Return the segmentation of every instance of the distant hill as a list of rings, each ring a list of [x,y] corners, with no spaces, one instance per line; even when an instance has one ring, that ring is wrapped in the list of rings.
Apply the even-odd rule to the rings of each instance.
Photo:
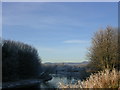
[[[86,61],[82,61],[84,62],[75,63],[77,62],[67,62],[59,63],[55,63],[47,62],[43,64],[52,65],[62,65],[60,64],[69,65],[86,65],[90,62]]]

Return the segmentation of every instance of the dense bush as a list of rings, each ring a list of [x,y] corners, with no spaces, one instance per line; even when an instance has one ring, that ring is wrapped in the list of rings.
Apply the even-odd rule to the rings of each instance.
[[[38,55],[37,50],[33,47],[23,43],[19,42],[12,41],[8,40],[3,40],[2,45],[2,77],[3,75],[2,80],[3,82],[14,81],[26,79],[32,78],[36,78],[40,75],[41,71],[40,73],[41,67],[41,61]]]

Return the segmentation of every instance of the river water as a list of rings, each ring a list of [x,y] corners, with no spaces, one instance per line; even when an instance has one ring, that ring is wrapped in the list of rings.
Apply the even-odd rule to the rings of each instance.
[[[52,74],[52,78],[53,76],[52,80],[48,81],[49,82],[42,83],[40,87],[43,88],[58,88],[59,86],[59,84],[60,82],[66,84],[71,84],[69,83],[73,84],[77,82],[79,79],[80,81],[80,79],[72,77],[65,76],[61,75]]]

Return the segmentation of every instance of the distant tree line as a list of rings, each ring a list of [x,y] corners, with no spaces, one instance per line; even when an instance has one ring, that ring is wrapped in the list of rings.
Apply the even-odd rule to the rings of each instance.
[[[120,36],[118,32],[117,28],[113,28],[109,26],[106,29],[100,30],[95,33],[94,34],[93,38],[92,39],[92,44],[89,50],[88,57],[90,61],[90,64],[87,66],[91,68],[91,70],[96,71],[101,70],[105,70],[103,69],[108,68],[110,69],[115,68],[120,70],[120,62],[119,58],[120,60],[119,56],[120,58],[119,48],[120,50],[119,45],[119,38]]]
[[[36,78],[40,75],[41,71],[41,60],[38,54],[36,49],[33,47],[29,45],[19,42],[8,40],[2,40],[2,80],[3,82],[14,81],[21,80],[25,79]]]

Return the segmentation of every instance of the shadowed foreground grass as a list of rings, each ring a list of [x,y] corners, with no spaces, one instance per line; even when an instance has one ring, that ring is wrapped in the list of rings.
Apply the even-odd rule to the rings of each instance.
[[[63,88],[61,89],[68,88],[82,88],[80,89],[85,88],[120,88],[120,70],[119,72],[114,69],[111,71],[108,69],[107,69],[103,71],[99,71],[99,72],[95,74],[91,74],[89,78],[88,78],[84,81],[80,82],[82,81],[79,81],[73,85],[73,84],[66,85],[66,84],[61,83],[59,84],[59,88]]]

